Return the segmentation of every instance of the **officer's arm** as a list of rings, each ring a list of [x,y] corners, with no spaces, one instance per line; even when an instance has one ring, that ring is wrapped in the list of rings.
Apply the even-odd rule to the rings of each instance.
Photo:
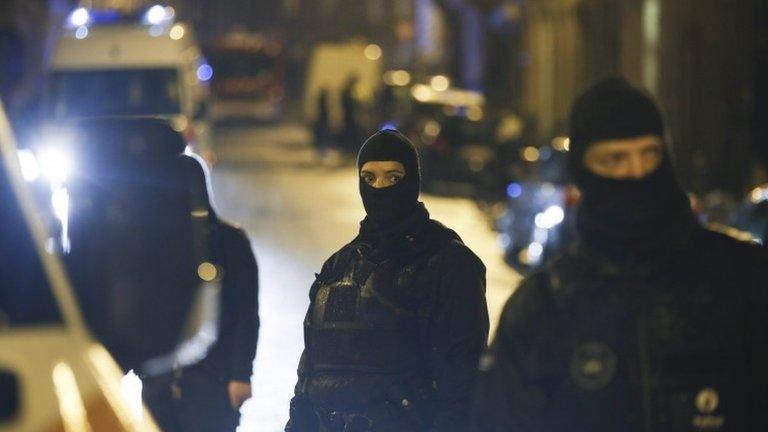
[[[505,306],[492,345],[480,360],[480,372],[473,402],[472,423],[473,431],[480,432],[531,432],[540,431],[538,424],[544,403],[543,390],[532,383],[531,376],[531,359],[536,359],[540,352],[530,329],[535,326],[546,325],[546,322],[537,322],[535,301],[530,301],[539,287],[537,279],[527,279],[515,292]]]
[[[313,409],[307,395],[306,391],[309,369],[307,347],[309,343],[309,332],[305,322],[311,318],[314,289],[315,284],[310,291],[310,305],[305,318],[304,333],[305,347],[301,354],[297,371],[298,379],[294,389],[294,397],[291,399],[289,409],[289,419],[284,432],[314,432],[313,427],[315,426]]]
[[[305,346],[300,358],[297,371],[298,379],[294,391],[294,397],[290,400],[289,415],[289,419],[285,428],[285,432],[317,432],[317,420],[315,416],[313,408],[306,393],[307,382],[311,368],[309,361],[309,355],[307,351],[310,344],[310,335],[308,325],[311,320],[316,293],[319,286],[320,276],[329,274],[336,261],[338,253],[332,256],[325,262],[319,275],[316,275],[316,279],[310,288],[309,295],[310,304],[306,313],[304,323],[304,338]]]
[[[256,350],[260,323],[258,313],[258,267],[247,236],[241,230],[238,236],[233,238],[230,252],[232,261],[229,269],[230,274],[224,276],[232,278],[237,292],[237,321],[234,338],[233,354],[231,358],[231,369],[230,380],[250,382]]]
[[[431,361],[437,393],[435,409],[435,419],[431,430],[436,432],[459,431],[466,431],[468,426],[468,415],[472,390],[477,372],[477,366],[480,355],[486,347],[489,323],[485,293],[485,267],[470,251],[460,250],[446,260],[440,280],[438,303],[432,328],[428,336],[431,340]]]

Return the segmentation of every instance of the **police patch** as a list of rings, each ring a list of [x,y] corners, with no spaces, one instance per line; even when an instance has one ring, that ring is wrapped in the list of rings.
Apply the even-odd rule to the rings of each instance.
[[[700,391],[697,395],[695,401],[696,408],[703,414],[710,414],[717,410],[719,403],[719,396],[716,390],[709,388],[705,388]]]
[[[575,349],[570,362],[570,374],[572,379],[576,385],[583,389],[591,391],[597,390],[606,387],[613,379],[615,375],[617,359],[615,354],[610,347],[602,343],[594,341],[590,341],[581,344]]]

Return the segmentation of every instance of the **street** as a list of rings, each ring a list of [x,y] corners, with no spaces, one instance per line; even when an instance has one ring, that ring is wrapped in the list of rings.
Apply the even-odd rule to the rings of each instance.
[[[356,171],[351,161],[339,167],[329,167],[318,162],[310,145],[310,134],[300,125],[281,124],[273,126],[233,127],[218,130],[216,140],[219,161],[212,171],[214,205],[224,219],[241,224],[250,236],[259,266],[261,326],[253,379],[253,398],[243,405],[240,431],[281,431],[287,419],[289,402],[296,379],[296,368],[303,344],[302,323],[308,304],[308,290],[323,261],[356,235],[358,224],[364,215],[358,192]],[[467,244],[487,265],[487,296],[493,331],[501,309],[519,280],[519,276],[503,262],[497,238],[487,221],[471,200],[424,196],[424,201],[433,218],[456,230]]]

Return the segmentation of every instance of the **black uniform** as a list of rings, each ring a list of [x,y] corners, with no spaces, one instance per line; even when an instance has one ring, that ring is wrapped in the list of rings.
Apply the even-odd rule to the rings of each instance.
[[[423,205],[416,203],[409,214],[397,214],[398,221],[383,225],[368,217],[361,225],[360,234],[325,263],[310,291],[311,304],[305,320],[305,348],[299,368],[299,378],[286,432],[369,431],[376,432],[467,431],[467,414],[479,356],[486,344],[488,320],[485,298],[485,268],[478,258],[465,246],[455,232],[430,219]],[[401,194],[407,187],[392,186],[378,190]],[[401,139],[398,134],[387,132],[383,138]],[[376,206],[366,200],[369,217]],[[383,202],[394,197],[379,196]]]
[[[209,350],[205,358],[195,365],[160,376],[145,378],[143,396],[161,428],[165,431],[191,432],[234,431],[239,423],[239,411],[231,407],[228,392],[229,381],[250,382],[259,329],[258,306],[258,270],[248,237],[243,230],[219,219],[210,207],[211,232],[210,237],[214,262],[223,272],[221,283],[219,328],[217,340]]]
[[[646,136],[664,137],[661,117],[651,99],[620,81],[611,80],[598,85],[577,100],[572,113],[571,136],[571,161],[574,176],[584,195],[577,214],[579,242],[563,255],[527,277],[505,306],[495,341],[482,361],[474,424],[477,431],[626,431],[651,432],[706,431],[748,431],[765,429],[767,408],[768,293],[764,273],[768,266],[765,250],[703,229],[693,217],[687,197],[678,186],[667,154],[656,170],[638,179],[607,179],[584,169],[581,158],[590,142],[606,139]]]
[[[618,265],[581,245],[527,278],[505,307],[494,343],[483,360],[476,426],[478,431],[699,431],[741,431],[764,430],[766,418],[766,364],[766,329],[768,305],[765,278],[768,263],[759,248],[698,228],[685,246],[655,265]]]

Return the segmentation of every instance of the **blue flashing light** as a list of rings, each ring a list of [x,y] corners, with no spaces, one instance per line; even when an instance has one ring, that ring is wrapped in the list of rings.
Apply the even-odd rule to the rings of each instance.
[[[379,127],[379,131],[389,130],[393,131],[397,131],[397,128],[395,123],[393,122],[386,122]]]
[[[202,63],[197,69],[197,78],[201,81],[208,81],[212,79],[213,75],[213,69],[208,63]]]
[[[103,24],[113,24],[119,22],[122,18],[120,11],[108,9],[106,10],[91,11],[91,18],[94,23]]]
[[[522,187],[519,183],[513,182],[508,185],[507,189],[507,193],[508,197],[514,199],[520,197],[522,194]]]

